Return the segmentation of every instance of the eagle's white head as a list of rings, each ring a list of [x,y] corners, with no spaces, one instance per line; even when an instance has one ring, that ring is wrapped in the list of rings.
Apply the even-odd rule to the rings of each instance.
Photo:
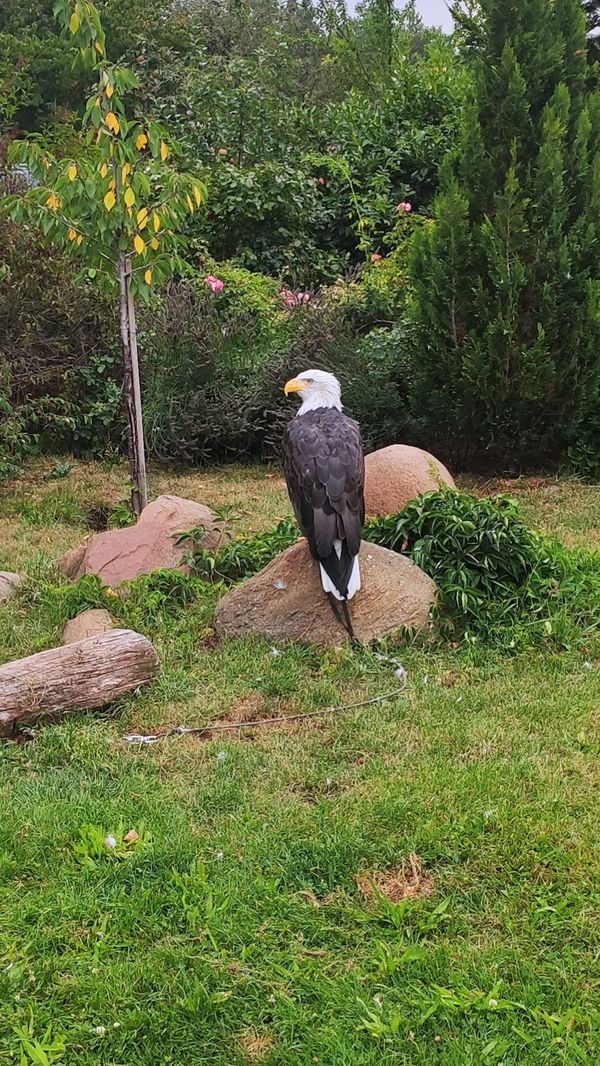
[[[328,372],[315,369],[305,371],[287,382],[284,388],[284,394],[301,393],[302,403],[297,413],[299,415],[320,408],[331,408],[342,409],[340,384],[334,375]]]

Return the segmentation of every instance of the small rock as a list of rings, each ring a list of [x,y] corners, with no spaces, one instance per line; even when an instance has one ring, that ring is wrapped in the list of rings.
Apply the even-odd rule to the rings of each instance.
[[[77,579],[82,573],[82,566],[86,555],[87,547],[87,542],[84,543],[68,551],[60,557],[57,563],[58,567],[65,576],[71,580]]]
[[[113,622],[109,613],[104,609],[87,609],[66,623],[63,632],[62,645],[68,645],[110,631],[113,627]]]
[[[16,573],[0,571],[0,602],[7,601],[13,597],[23,583],[23,577]]]

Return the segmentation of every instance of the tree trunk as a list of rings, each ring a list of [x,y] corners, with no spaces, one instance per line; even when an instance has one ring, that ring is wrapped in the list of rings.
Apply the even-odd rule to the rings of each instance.
[[[132,488],[132,505],[134,513],[138,518],[147,503],[147,486],[143,424],[135,312],[133,299],[130,288],[131,265],[129,259],[124,253],[120,253],[118,263],[120,298],[120,326],[123,363],[124,398],[126,410],[128,430],[128,447]]]
[[[159,670],[158,657],[152,645],[145,637],[130,630],[112,630],[106,633],[32,655],[0,666],[0,736],[11,732],[15,724],[34,720],[39,717],[60,715],[67,712],[104,706],[122,694],[136,689],[150,680]]]

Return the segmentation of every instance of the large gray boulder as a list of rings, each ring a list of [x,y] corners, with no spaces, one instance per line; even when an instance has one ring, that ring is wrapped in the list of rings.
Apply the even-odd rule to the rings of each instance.
[[[217,633],[232,636],[256,635],[274,641],[301,641],[323,647],[338,645],[349,638],[345,628],[336,619],[321,585],[318,564],[311,558],[306,540],[303,539],[279,555],[259,573],[227,593],[218,604],[215,619]],[[408,627],[419,631],[428,624],[430,610],[435,600],[434,582],[406,557],[364,541],[360,553],[362,588],[348,605],[356,639],[367,642]]]

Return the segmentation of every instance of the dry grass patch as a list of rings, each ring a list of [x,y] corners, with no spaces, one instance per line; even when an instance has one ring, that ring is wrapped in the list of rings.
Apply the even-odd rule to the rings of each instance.
[[[241,1050],[248,1062],[259,1062],[264,1060],[274,1045],[274,1038],[270,1033],[253,1030],[247,1030],[238,1037]]]
[[[433,877],[425,871],[420,859],[412,852],[407,859],[402,862],[401,866],[390,868],[384,871],[367,871],[356,876],[356,882],[359,892],[365,900],[372,900],[383,897],[394,903],[410,898],[422,898],[432,896],[435,890],[435,885]]]

